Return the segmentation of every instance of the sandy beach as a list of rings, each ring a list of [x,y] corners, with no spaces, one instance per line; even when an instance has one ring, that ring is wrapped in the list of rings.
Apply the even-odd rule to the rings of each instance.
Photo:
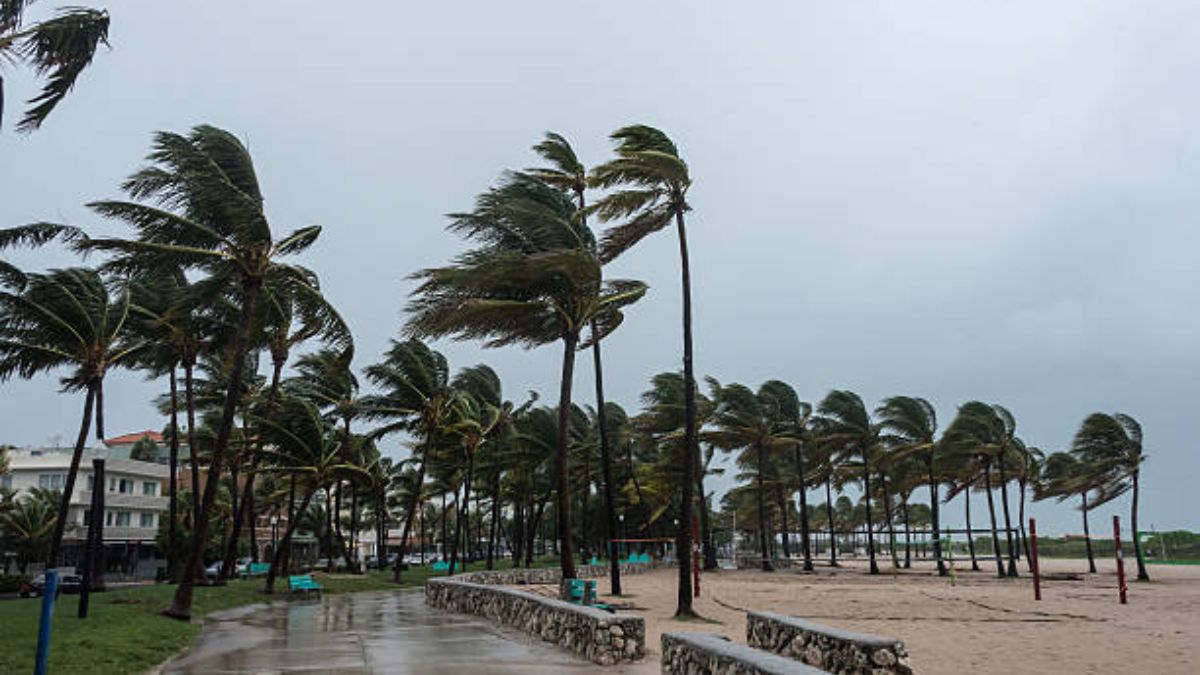
[[[649,655],[644,662],[621,672],[657,674],[660,638],[662,632],[699,631],[718,633],[744,643],[746,610],[771,610],[846,629],[903,639],[916,672],[928,675],[949,675],[962,672],[1002,675],[1016,673],[1193,674],[1200,668],[1200,566],[1151,566],[1152,583],[1129,582],[1129,604],[1119,605],[1114,561],[1098,561],[1099,573],[1078,581],[1044,580],[1042,601],[1034,602],[1032,581],[1023,563],[1019,580],[999,580],[990,572],[958,572],[956,585],[936,575],[930,562],[914,563],[914,568],[893,574],[887,561],[880,561],[885,573],[870,578],[862,561],[851,561],[836,569],[820,566],[813,575],[785,569],[771,573],[725,570],[704,575],[695,608],[707,621],[680,622],[670,618],[675,606],[676,572],[667,568],[623,578],[626,599],[646,621]],[[1087,562],[1073,560],[1044,560],[1043,573],[1085,571]],[[602,596],[607,590],[607,580],[600,581]]]

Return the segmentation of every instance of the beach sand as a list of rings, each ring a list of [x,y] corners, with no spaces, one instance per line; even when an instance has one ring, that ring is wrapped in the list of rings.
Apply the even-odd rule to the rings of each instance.
[[[962,571],[960,560],[956,586],[937,575],[930,561],[914,562],[914,568],[893,573],[888,559],[880,559],[881,575],[867,576],[864,561],[846,561],[841,568],[819,566],[813,575],[785,569],[771,573],[725,570],[704,574],[694,607],[706,621],[678,621],[671,618],[675,608],[677,571],[666,569],[623,577],[625,598],[646,621],[648,656],[643,663],[620,669],[622,673],[659,673],[660,637],[663,632],[699,631],[717,633],[744,644],[746,610],[769,610],[812,620],[825,625],[904,640],[915,671],[924,675],[947,675],[965,672],[1002,675],[1017,673],[1193,674],[1200,672],[1200,566],[1150,566],[1151,583],[1129,582],[1128,605],[1119,605],[1114,560],[1098,561],[1099,572],[1080,581],[1044,580],[1042,601],[1034,602],[1032,580],[1022,560],[1019,579],[996,579],[994,565],[989,572]],[[1044,560],[1043,573],[1085,571],[1086,561]],[[603,600],[608,580],[599,580]],[[1136,573],[1136,566],[1128,559],[1127,572]]]

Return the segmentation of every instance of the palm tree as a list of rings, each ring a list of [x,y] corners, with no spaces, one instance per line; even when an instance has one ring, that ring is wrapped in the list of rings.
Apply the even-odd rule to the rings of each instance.
[[[1132,491],[1131,510],[1131,532],[1137,560],[1139,581],[1149,581],[1138,530],[1139,483],[1140,469],[1146,458],[1143,446],[1143,433],[1140,424],[1131,416],[1120,413],[1111,414],[1093,413],[1086,418],[1075,435],[1071,452],[1084,463],[1086,472],[1096,477],[1098,492],[1093,507],[1106,503],[1127,492]]]
[[[259,409],[254,415],[256,424],[268,443],[264,448],[271,471],[281,474],[295,474],[304,493],[297,514],[306,513],[313,496],[321,489],[327,490],[334,481],[346,476],[362,475],[363,470],[359,467],[345,463],[342,445],[344,437],[330,427],[313,403],[285,395],[277,402]],[[302,518],[289,518],[288,526],[276,550],[266,579],[265,592],[271,593],[283,559],[283,551],[287,549],[293,535]]]
[[[393,433],[407,432],[416,438],[412,450],[416,465],[416,474],[405,513],[400,546],[394,571],[394,579],[399,582],[400,566],[406,552],[413,522],[419,506],[428,461],[432,452],[444,439],[452,425],[457,423],[462,411],[462,395],[451,386],[448,364],[444,356],[419,340],[393,341],[382,362],[367,367],[366,376],[382,393],[361,398],[359,406],[362,415],[366,420],[387,421],[384,425],[373,431],[371,437],[377,439]]]
[[[904,396],[896,396],[887,399],[875,410],[885,434],[882,440],[893,446],[892,453],[893,458],[917,457],[923,462],[927,476],[930,496],[931,522],[934,534],[933,549],[939,575],[945,576],[949,573],[943,559],[940,542],[940,531],[938,481],[935,465],[942,448],[937,437],[937,421],[935,408],[923,398]]]
[[[28,66],[36,76],[45,77],[46,81],[40,93],[28,102],[31,106],[17,126],[19,132],[30,132],[39,128],[49,115],[71,90],[81,73],[91,62],[99,45],[108,45],[109,14],[104,10],[81,7],[69,7],[58,10],[54,17],[25,25],[24,12],[32,0],[0,0],[0,61]],[[3,114],[3,78],[0,76],[0,121]]]
[[[617,516],[614,499],[612,462],[603,379],[602,357],[600,344],[602,337],[619,325],[621,317],[619,311],[604,317],[603,321],[593,318],[589,323],[595,380],[597,425],[602,467],[604,505],[610,542],[606,548],[610,565],[610,581],[613,595],[621,595],[620,566],[613,539],[617,530]],[[587,170],[567,140],[559,134],[547,133],[545,139],[533,148],[550,166],[532,169],[529,173],[549,185],[574,196],[582,228],[587,228],[587,215],[586,190],[588,186]]]
[[[1073,454],[1066,452],[1055,452],[1046,457],[1041,466],[1041,472],[1035,483],[1035,501],[1053,497],[1060,502],[1077,494],[1081,500],[1081,510],[1086,551],[1090,573],[1097,573],[1092,545],[1088,518],[1089,506],[1088,493],[1096,487],[1094,483],[1096,476]]]
[[[458,257],[451,266],[423,270],[413,277],[421,281],[408,308],[410,316],[405,332],[414,337],[452,336],[458,339],[483,339],[487,348],[518,344],[531,347],[561,340],[563,347],[559,408],[559,433],[555,469],[560,564],[564,579],[576,577],[572,548],[568,434],[575,356],[583,329],[594,321],[617,315],[621,307],[639,299],[647,290],[639,281],[603,280],[591,233],[582,223],[571,197],[527,174],[507,174],[501,184],[478,197],[474,212],[454,215],[450,228],[479,243],[479,247]]]
[[[807,492],[809,487],[808,474],[811,470],[805,456],[809,451],[811,436],[809,428],[813,412],[811,404],[797,400],[792,420],[793,432],[797,440],[793,445],[796,470],[796,488],[799,494],[799,514],[801,529],[801,543],[803,559],[803,570],[807,572],[813,571],[809,511],[807,499]]]
[[[3,534],[5,549],[16,552],[18,569],[23,575],[28,564],[33,561],[45,559],[52,544],[56,524],[61,520],[56,516],[59,512],[61,497],[58,493],[40,488],[34,488],[28,493],[12,500],[4,510],[0,512],[0,530]]]
[[[225,396],[187,571],[195,569],[201,559],[217,484],[224,464],[243,382],[242,377],[252,342],[250,335],[264,285],[286,282],[298,286],[311,285],[315,277],[308,270],[281,262],[281,258],[304,251],[316,241],[322,228],[315,226],[304,227],[281,239],[275,239],[263,208],[263,199],[251,158],[245,146],[227,131],[202,124],[185,136],[164,131],[156,134],[148,166],[134,173],[122,186],[134,201],[100,201],[90,205],[98,214],[127,222],[137,231],[137,239],[90,239],[81,243],[85,249],[115,252],[119,256],[109,264],[119,270],[160,269],[168,265],[201,272],[211,297],[233,297],[238,311],[229,357],[231,375]],[[186,574],[165,614],[178,619],[190,619],[193,579]]]
[[[602,262],[610,261],[631,248],[648,235],[666,228],[674,221],[680,250],[683,315],[683,364],[685,388],[685,458],[681,480],[680,520],[676,548],[679,565],[679,578],[676,616],[692,616],[691,559],[691,529],[694,475],[698,454],[698,420],[692,339],[692,306],[689,259],[684,215],[690,208],[686,200],[691,181],[686,163],[682,160],[674,143],[660,130],[644,125],[632,125],[612,133],[618,157],[594,169],[589,183],[595,187],[613,190],[591,208],[603,222],[622,221],[605,233],[599,252]]]
[[[5,316],[0,325],[0,383],[15,375],[27,380],[39,373],[65,368],[70,370],[60,381],[64,392],[85,392],[84,408],[48,553],[47,568],[57,566],[70,503],[84,447],[95,414],[97,438],[103,438],[103,379],[112,370],[133,364],[145,343],[132,336],[129,325],[130,303],[128,289],[112,289],[96,270],[78,268],[55,270],[42,274],[22,274],[7,265],[9,272],[0,287],[0,312]],[[22,234],[14,230],[0,232],[0,248]]]
[[[799,414],[799,400],[791,387],[779,381],[769,381],[761,386],[757,394],[739,383],[720,387],[719,402],[713,420],[717,429],[705,435],[716,446],[725,450],[744,449],[746,453],[738,459],[738,464],[749,468],[753,478],[757,504],[761,565],[762,571],[774,571],[768,547],[768,531],[766,497],[768,483],[777,483],[775,467],[770,457],[782,449],[791,447],[796,441],[794,421]]]
[[[951,451],[960,455],[959,468],[959,485],[951,489],[948,499],[960,491],[968,491],[973,488],[978,489],[981,478],[988,503],[992,544],[998,577],[1008,576],[1002,557],[993,493],[993,473],[999,456],[1005,452],[1005,423],[997,413],[996,407],[979,401],[969,401],[961,406],[946,432]],[[1010,571],[1015,575],[1015,562]]]
[[[880,427],[873,423],[861,398],[855,393],[845,390],[836,390],[829,393],[818,407],[819,417],[814,420],[814,426],[820,443],[830,447],[831,452],[840,457],[843,465],[851,461],[861,463],[867,530],[870,574],[878,574],[879,570],[876,559],[871,504],[871,489],[872,453],[878,450],[880,445]]]

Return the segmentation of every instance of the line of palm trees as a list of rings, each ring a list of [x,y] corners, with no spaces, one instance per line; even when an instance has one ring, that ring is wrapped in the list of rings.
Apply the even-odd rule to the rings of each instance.
[[[288,565],[289,540],[320,506],[324,550],[354,556],[351,545],[363,527],[373,527],[381,550],[390,520],[402,524],[396,577],[418,515],[433,496],[454,495],[454,513],[442,511],[442,528],[453,525],[452,570],[483,537],[472,531],[471,498],[489,503],[488,560],[503,538],[518,560],[529,561],[540,524],[552,518],[563,577],[575,577],[577,553],[603,552],[612,562],[613,591],[621,592],[614,538],[626,519],[637,533],[674,536],[680,575],[677,614],[691,614],[691,521],[698,519],[704,565],[717,565],[705,477],[716,472],[715,451],[734,452],[756,502],[764,568],[769,568],[767,508],[797,494],[805,568],[812,568],[806,493],[824,483],[829,504],[832,487],[860,483],[868,522],[877,503],[888,526],[918,488],[928,487],[933,527],[938,530],[941,485],[950,497],[985,491],[994,536],[998,531],[993,492],[999,489],[1006,539],[992,538],[998,574],[1015,575],[1019,541],[1014,542],[1008,487],[1017,481],[1021,524],[1028,485],[1042,498],[1081,495],[1093,507],[1132,489],[1136,514],[1142,431],[1130,417],[1094,415],[1082,427],[1067,461],[1052,455],[1043,477],[1040,452],[1020,441],[1012,414],[1000,406],[968,401],[940,436],[933,407],[921,398],[890,397],[871,414],[857,394],[834,390],[814,408],[785,383],[770,381],[757,390],[710,381],[702,395],[692,365],[691,304],[685,218],[690,177],[676,147],[663,132],[639,124],[614,132],[616,157],[588,171],[561,135],[549,134],[534,147],[544,165],[507,173],[466,212],[452,214],[449,228],[474,246],[446,265],[417,271],[403,334],[365,375],[374,392],[360,392],[350,329],[322,294],[317,273],[290,261],[317,241],[322,228],[309,225],[279,237],[267,218],[253,163],[244,145],[229,132],[202,124],[185,134],[157,133],[145,165],[121,184],[127,198],[89,203],[96,214],[127,224],[133,236],[97,238],[70,224],[38,223],[0,231],[0,249],[58,242],[102,259],[98,265],[30,273],[0,261],[0,380],[63,371],[62,390],[84,398],[80,425],[58,512],[65,515],[88,436],[104,436],[104,382],[108,372],[129,368],[166,381],[171,499],[166,548],[178,587],[167,615],[188,618],[193,591],[214,538],[228,575],[247,525],[254,540],[256,515],[270,508],[288,516],[282,544],[274,548],[267,589]],[[647,289],[639,280],[605,278],[602,267],[649,235],[674,225],[680,247],[684,346],[682,372],[656,375],[636,417],[604,399],[601,346]],[[496,373],[482,365],[452,373],[444,357],[421,340],[445,336],[482,341],[487,347],[562,345],[560,398],[554,409],[506,400]],[[581,407],[571,399],[576,354],[591,349],[596,377],[596,405]],[[408,460],[395,463],[379,454],[378,441],[398,434],[411,450]],[[56,516],[46,558],[57,565],[67,521]],[[588,225],[592,215],[611,226],[597,238]],[[180,466],[187,467],[190,490],[178,495]],[[871,572],[878,572],[872,528],[868,528]]]

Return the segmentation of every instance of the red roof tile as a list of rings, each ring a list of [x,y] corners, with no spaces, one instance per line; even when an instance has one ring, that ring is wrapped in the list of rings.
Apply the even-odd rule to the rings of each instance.
[[[103,440],[104,444],[109,446],[114,445],[134,444],[144,437],[149,437],[150,440],[156,443],[163,443],[164,439],[162,434],[156,431],[150,430],[140,432],[132,433],[110,438]]]

